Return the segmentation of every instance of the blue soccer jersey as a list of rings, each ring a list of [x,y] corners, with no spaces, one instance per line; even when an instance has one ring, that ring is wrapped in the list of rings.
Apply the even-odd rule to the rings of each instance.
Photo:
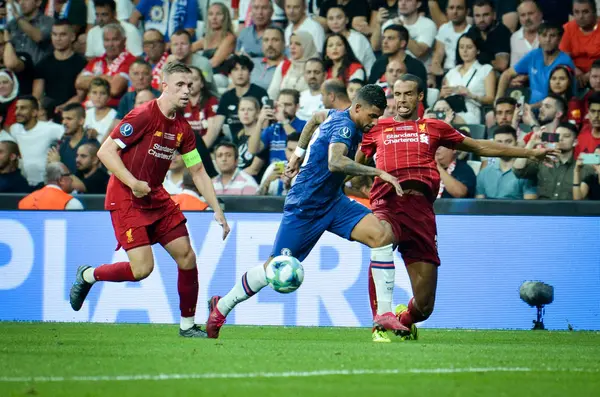
[[[369,214],[370,210],[345,196],[342,189],[346,175],[329,171],[328,160],[329,144],[343,142],[348,148],[348,157],[353,158],[363,136],[351,119],[348,111],[339,111],[331,110],[327,118],[315,132],[307,150],[304,162],[296,179],[286,198],[283,217],[274,245],[272,255],[276,256],[282,254],[291,255],[303,262],[324,232],[328,231],[350,241],[352,231],[362,218]]]
[[[330,110],[327,118],[314,133],[306,153],[304,162],[294,184],[288,193],[285,204],[286,209],[297,212],[301,215],[310,216],[318,216],[327,212],[343,195],[342,188],[346,175],[341,173],[334,173],[329,170],[328,163],[328,153],[330,144],[338,142],[344,143],[348,148],[347,156],[353,159],[362,137],[361,131],[357,129],[349,114],[349,110],[342,111]]]

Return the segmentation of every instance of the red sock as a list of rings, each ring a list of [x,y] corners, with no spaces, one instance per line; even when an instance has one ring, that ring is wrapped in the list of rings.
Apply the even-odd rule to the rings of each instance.
[[[408,310],[404,311],[401,316],[400,319],[401,324],[407,327],[409,327],[413,324],[417,323],[425,319],[421,312],[417,309],[415,307],[414,301],[414,297],[409,300],[408,306]]]
[[[368,270],[368,281],[369,301],[372,312],[373,317],[375,317],[377,313],[377,299],[374,281],[372,273],[371,263]]]
[[[97,281],[124,282],[122,281],[137,281],[134,276],[129,262],[118,262],[111,264],[107,264],[100,266],[94,270],[94,276]]]
[[[196,266],[193,269],[187,270],[178,269],[178,291],[180,299],[180,309],[182,317],[193,317],[195,314],[198,297],[199,286],[198,281],[198,271]]]

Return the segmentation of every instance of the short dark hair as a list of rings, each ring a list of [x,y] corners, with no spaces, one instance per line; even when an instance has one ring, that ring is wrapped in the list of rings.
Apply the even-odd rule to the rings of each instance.
[[[509,96],[503,96],[505,97],[501,97],[496,100],[494,106],[494,112],[496,108],[496,107],[501,104],[508,104],[514,107],[516,107],[518,103],[516,99]]]
[[[283,95],[285,95],[293,97],[294,103],[296,105],[300,104],[299,103],[300,96],[300,92],[294,89],[288,89],[282,89],[279,93],[278,97],[280,97]]]
[[[324,62],[321,58],[317,57],[313,57],[313,58],[308,59],[305,64],[305,67],[309,62],[314,63],[319,63],[321,66],[323,71],[326,71],[325,63]]]
[[[87,148],[91,157],[97,157],[97,154],[99,150],[99,146],[97,143],[93,143],[93,140],[92,142],[88,142],[84,144],[81,145],[80,148]]]
[[[359,103],[371,105],[383,110],[387,109],[387,101],[384,90],[378,85],[373,84],[369,84],[362,87],[357,91],[354,103]]]
[[[568,105],[565,99],[561,96],[557,95],[553,93],[551,93],[547,95],[547,99],[548,98],[554,99],[557,103],[556,107],[558,111],[562,112],[565,117],[568,109]]]
[[[596,2],[595,0],[573,0],[573,5],[576,3],[580,4],[584,4],[585,3],[589,4],[591,8],[593,13],[597,13],[597,9]]]
[[[519,0],[517,5],[517,9],[521,4],[528,2],[534,3],[534,4],[538,9],[538,10],[542,11],[539,3],[538,0]]]
[[[278,32],[281,36],[282,41],[285,41],[285,35],[284,30],[277,26],[271,25],[265,29],[265,31],[270,30],[274,30]]]
[[[115,0],[94,0],[94,7],[109,7],[113,13],[116,13],[116,4]]]
[[[171,37],[175,36],[179,36],[183,35],[187,37],[189,42],[191,43],[192,41],[192,37],[190,33],[187,30],[183,29],[179,29],[177,30],[171,34]]]
[[[290,142],[298,142],[300,138],[301,134],[298,132],[294,132],[288,135],[287,136],[287,141]]]
[[[516,141],[517,137],[517,132],[512,126],[506,125],[502,125],[504,126],[499,126],[495,129],[493,133],[494,137],[498,134],[511,134],[515,139]]]
[[[417,89],[418,93],[421,93],[425,91],[424,84],[423,80],[419,77],[415,75],[407,73],[406,73],[401,76],[400,77],[397,81],[410,82],[415,82],[417,85]]]
[[[490,6],[493,11],[495,11],[495,7],[493,2],[490,0],[476,0],[473,5],[473,7],[477,7]]]
[[[600,104],[600,92],[593,92],[589,97],[587,101],[588,103],[588,107],[591,107],[592,104]]]
[[[592,63],[591,69],[600,69],[600,59],[598,59],[596,60]]]
[[[328,93],[333,93],[337,97],[344,99],[349,100],[346,87],[342,80],[336,79],[329,79],[324,82],[323,89]]]
[[[558,124],[556,128],[563,128],[567,129],[573,133],[576,138],[578,134],[578,131],[576,125],[569,122],[562,122]]]
[[[348,84],[360,84],[362,88],[366,83],[365,81],[361,79],[356,78],[349,81]]]
[[[181,62],[176,61],[174,62],[168,62],[163,68],[162,72],[163,76],[163,80],[166,80],[167,77],[175,73],[184,73],[191,74],[192,72],[188,66]]]
[[[561,38],[564,34],[564,30],[562,26],[558,24],[551,22],[542,22],[539,27],[538,30],[538,34],[542,34],[549,30],[556,30]]]
[[[89,92],[94,87],[101,87],[105,89],[108,95],[109,93],[110,95],[110,87],[109,83],[105,80],[99,77],[94,77],[90,82],[90,84],[88,90]]]
[[[32,95],[22,95],[17,98],[17,101],[21,100],[30,102],[31,105],[34,110],[38,110],[39,108],[39,103],[36,97]]]
[[[129,69],[130,69],[134,66],[132,65],[141,65],[146,67],[151,71],[152,71],[152,67],[149,62],[142,58],[138,58],[130,65]]]
[[[252,72],[254,65],[252,61],[248,56],[244,55],[234,54],[228,58],[227,63],[228,68],[227,69],[228,74],[232,72],[236,65],[240,65],[241,67],[245,68],[250,72]]]
[[[237,159],[239,155],[238,147],[234,143],[226,141],[224,141],[220,143],[215,147],[215,154],[217,150],[222,147],[231,148],[234,152],[234,157]]]
[[[74,32],[72,24],[66,19],[57,19],[59,20],[55,20],[52,26],[64,26],[68,27],[71,31],[72,32]]]
[[[86,114],[84,107],[79,103],[70,103],[66,105],[65,106],[62,111],[64,114],[64,112],[75,111],[77,115],[78,118],[83,119],[85,118],[85,114]]]
[[[400,39],[408,42],[410,37],[408,30],[402,25],[393,24],[385,28],[383,32],[384,33],[389,30],[393,30],[399,33]]]

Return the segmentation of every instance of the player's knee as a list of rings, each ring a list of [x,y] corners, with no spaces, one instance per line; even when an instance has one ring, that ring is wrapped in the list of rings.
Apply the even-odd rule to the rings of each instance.
[[[393,241],[392,236],[383,228],[378,228],[373,230],[368,239],[367,244],[370,248],[376,248],[385,246],[391,244]]]
[[[196,267],[196,257],[193,250],[190,245],[183,251],[182,251],[177,260],[178,267],[183,270],[190,270]]]
[[[132,272],[136,280],[142,280],[148,277],[152,272],[154,267],[154,263],[144,264],[135,264],[135,266],[132,262]]]

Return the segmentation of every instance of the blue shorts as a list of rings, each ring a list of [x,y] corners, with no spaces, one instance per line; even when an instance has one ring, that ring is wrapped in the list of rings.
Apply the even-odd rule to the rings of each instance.
[[[367,215],[372,213],[370,210],[361,204],[351,200],[347,196],[342,196],[338,202],[326,213],[321,216],[307,218],[303,217],[298,217],[298,212],[294,211],[284,211],[284,215],[277,234],[271,256],[276,256],[284,254],[293,256],[302,262],[309,254],[324,232],[328,231],[350,241],[352,229]]]

